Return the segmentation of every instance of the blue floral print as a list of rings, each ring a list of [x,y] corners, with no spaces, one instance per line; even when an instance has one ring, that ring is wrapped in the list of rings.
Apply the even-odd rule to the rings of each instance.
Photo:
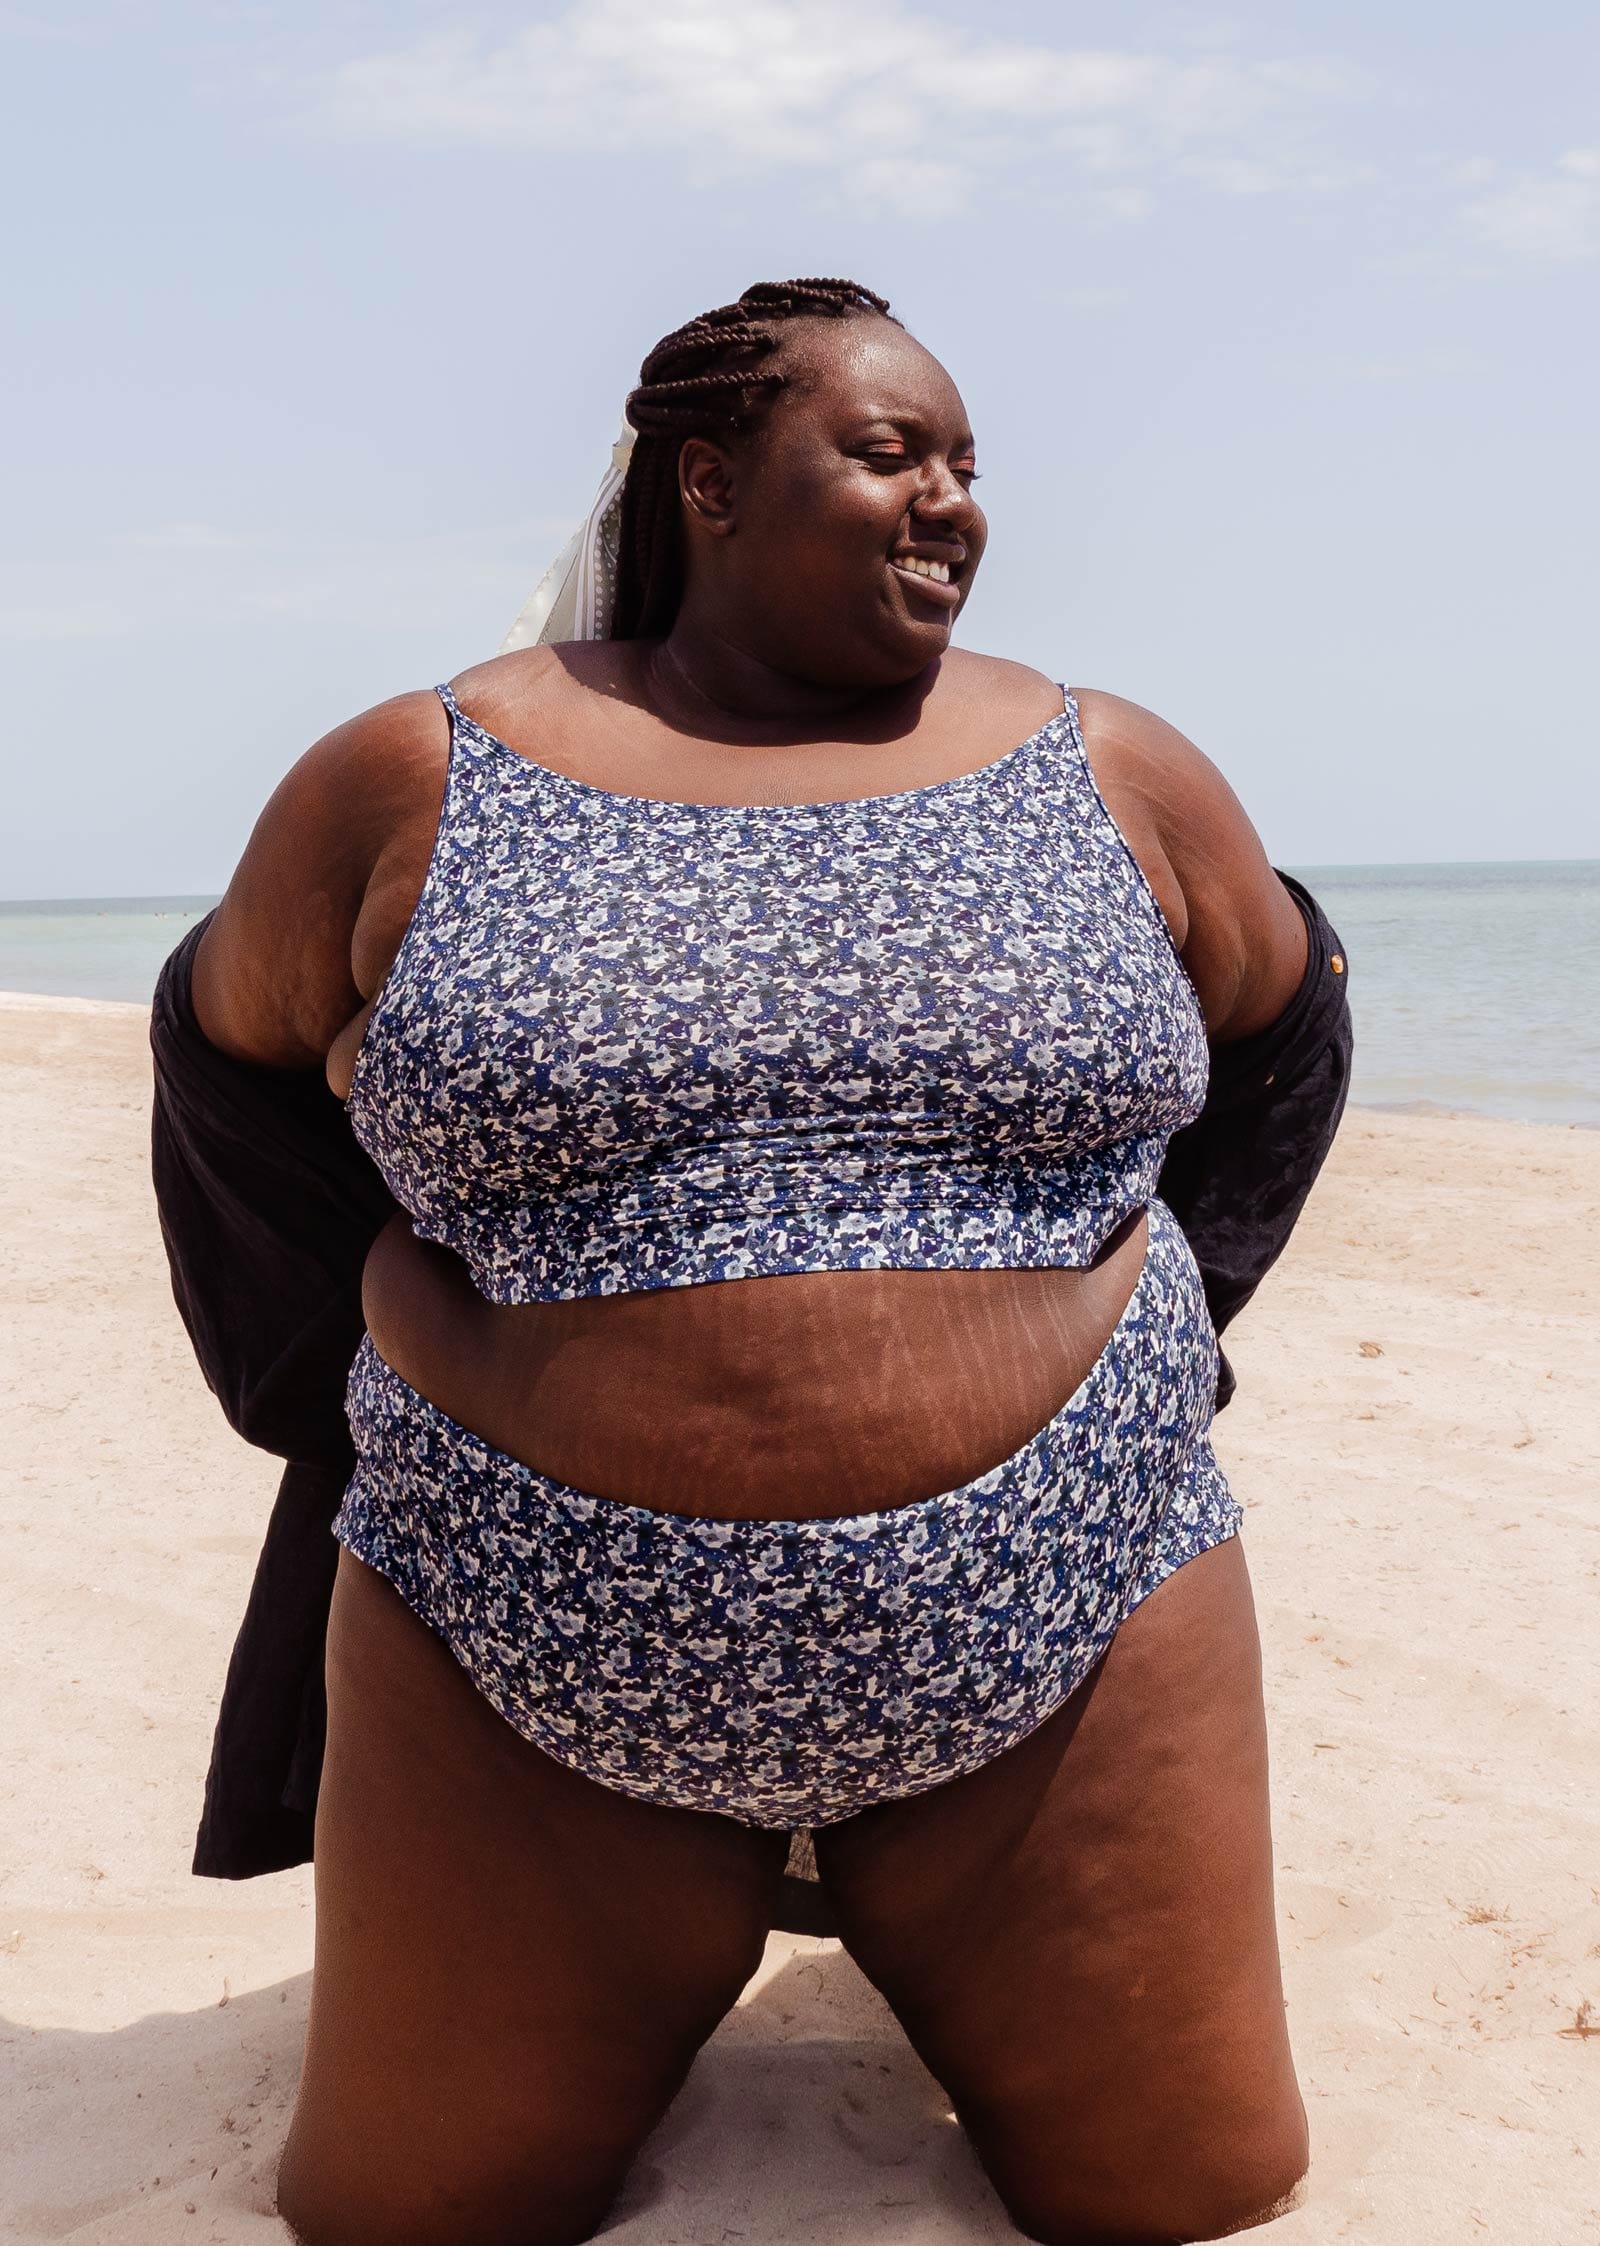
[[[950,781],[876,799],[722,807],[616,795],[531,763],[477,725],[439,688],[452,725],[449,779],[427,883],[357,1057],[350,1118],[419,1235],[459,1252],[488,1300],[519,1303],[820,1269],[1083,1266],[1129,1212],[1149,1208],[1150,1250],[1129,1307],[1087,1381],[1030,1443],[964,1488],[912,1505],[809,1521],[724,1521],[639,1509],[555,1483],[451,1421],[363,1344],[347,1397],[359,1462],[335,1528],[352,1553],[389,1578],[516,1730],[561,1761],[620,1791],[784,1830],[824,1824],[970,1771],[1027,1734],[1086,1676],[1132,1608],[1177,1566],[1235,1533],[1239,1516],[1208,1444],[1218,1357],[1197,1268],[1177,1222],[1153,1195],[1170,1134],[1199,1113],[1208,1074],[1205,1024],[1157,903],[1095,787],[1073,703],[1001,760]]]
[[[1079,1266],[1154,1191],[1168,1137],[1202,1106],[1209,1060],[1201,1012],[1149,887],[1097,794],[1072,704],[1000,761],[934,786],[868,799],[758,806],[687,804],[613,794],[532,763],[477,726],[440,687],[453,732],[447,793],[425,890],[356,1057],[351,1123],[421,1236],[456,1250],[494,1302],[568,1298],[825,1268]]]
[[[919,1792],[982,1765],[1040,1724],[1090,1671],[1129,1612],[1181,1563],[1235,1534],[1239,1515],[1208,1444],[1218,1358],[1196,1265],[1177,1221],[1155,1201],[1144,1270],[1120,1323],[1089,1376],[1048,1425],[1006,1461],[957,1491],[892,1509],[803,1522],[704,1519],[644,1509],[574,1491],[491,1448],[415,1392],[365,1342],[350,1377],[349,1412],[360,1460],[335,1527],[350,1550],[389,1579],[516,1731],[564,1764],[621,1793],[788,1831],[828,1824],[875,1803]]]

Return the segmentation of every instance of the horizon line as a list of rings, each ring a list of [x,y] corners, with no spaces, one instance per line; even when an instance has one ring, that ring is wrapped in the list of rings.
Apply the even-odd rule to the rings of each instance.
[[[1285,870],[1296,873],[1333,874],[1352,872],[1495,868],[1532,866],[1600,867],[1600,857],[1568,857],[1546,856],[1510,858],[1287,861]],[[221,901],[222,890],[170,891],[87,894],[73,893],[0,898],[0,911],[75,904],[94,907],[166,905],[176,907],[213,906]]]

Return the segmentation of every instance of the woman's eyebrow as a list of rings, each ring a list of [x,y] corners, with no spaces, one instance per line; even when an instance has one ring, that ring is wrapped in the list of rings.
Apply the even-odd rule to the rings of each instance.
[[[934,435],[931,424],[914,411],[884,410],[870,411],[862,417],[867,425],[885,424],[904,432],[922,436]],[[970,430],[963,430],[957,435],[951,450],[975,449],[975,440]]]

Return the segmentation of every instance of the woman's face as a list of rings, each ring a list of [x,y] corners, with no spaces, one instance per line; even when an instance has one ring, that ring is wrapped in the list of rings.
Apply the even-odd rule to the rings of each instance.
[[[760,430],[735,447],[690,442],[682,459],[691,595],[705,620],[776,669],[818,685],[871,688],[909,681],[944,652],[983,551],[987,525],[971,489],[976,475],[973,438],[959,393],[940,363],[890,320],[801,320],[783,332],[783,367],[790,378]]]

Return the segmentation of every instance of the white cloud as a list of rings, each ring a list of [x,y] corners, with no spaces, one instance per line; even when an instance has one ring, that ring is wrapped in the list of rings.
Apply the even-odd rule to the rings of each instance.
[[[1538,261],[1572,262],[1600,255],[1600,147],[1569,150],[1548,173],[1523,176],[1475,200],[1467,208],[1468,223],[1480,239],[1494,248]]]
[[[1297,124],[1349,88],[1337,68],[1313,61],[1106,51],[987,39],[917,13],[901,0],[881,0],[870,12],[840,0],[584,0],[495,43],[457,32],[344,62],[322,88],[316,105],[324,121],[345,132],[583,151],[676,149],[700,164],[748,170],[801,166],[832,172],[841,188],[919,215],[942,215],[962,200],[976,177],[1014,162],[1020,146],[1036,164],[1057,147],[1085,173],[1121,178],[1210,166],[1209,181],[1225,193],[1315,183]]]

